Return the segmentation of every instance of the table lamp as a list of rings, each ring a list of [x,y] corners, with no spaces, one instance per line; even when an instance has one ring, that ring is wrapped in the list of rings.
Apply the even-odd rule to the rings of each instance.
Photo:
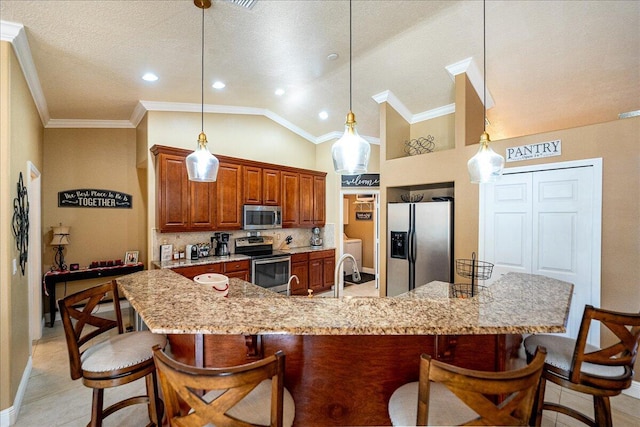
[[[60,226],[52,227],[53,231],[53,237],[51,241],[50,245],[55,247],[56,254],[55,257],[55,265],[51,268],[60,271],[67,271],[67,266],[64,261],[64,247],[70,243],[68,238],[69,236],[69,231],[70,227],[63,226],[60,223]]]

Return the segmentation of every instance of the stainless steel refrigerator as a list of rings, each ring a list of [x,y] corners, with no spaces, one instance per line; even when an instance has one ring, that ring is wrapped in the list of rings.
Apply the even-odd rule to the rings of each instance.
[[[439,281],[452,282],[453,278],[453,221],[454,203],[451,198],[443,198],[443,201],[438,201],[419,203],[389,203],[387,224],[388,236],[387,265],[387,296],[393,296],[406,292],[435,280]]]

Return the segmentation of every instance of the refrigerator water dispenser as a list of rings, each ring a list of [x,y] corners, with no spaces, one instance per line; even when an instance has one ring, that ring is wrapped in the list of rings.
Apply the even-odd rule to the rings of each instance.
[[[407,259],[407,232],[403,232],[391,231],[391,257],[394,258]]]

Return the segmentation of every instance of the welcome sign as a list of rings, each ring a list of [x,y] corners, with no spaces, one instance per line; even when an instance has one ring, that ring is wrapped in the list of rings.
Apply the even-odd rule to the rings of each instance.
[[[508,148],[506,150],[506,162],[522,161],[539,158],[557,156],[561,156],[561,140],[556,140],[554,141],[544,142]]]
[[[341,187],[364,187],[368,188],[380,186],[380,173],[374,174],[347,175],[341,175]]]
[[[132,208],[132,196],[128,194],[112,190],[96,189],[74,189],[58,192],[58,207],[75,207],[98,208]]]

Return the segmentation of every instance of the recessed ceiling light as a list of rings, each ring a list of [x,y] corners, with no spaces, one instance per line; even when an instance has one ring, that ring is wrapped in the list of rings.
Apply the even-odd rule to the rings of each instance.
[[[319,114],[319,118],[323,120],[326,120],[328,117],[328,113],[325,111],[321,111]]]
[[[217,81],[213,83],[212,87],[216,89],[222,89],[226,86],[223,82],[219,81]]]
[[[153,81],[157,81],[158,80],[158,76],[152,73],[145,73],[142,77],[143,80],[151,82]]]
[[[327,60],[332,61],[333,61],[339,58],[339,55],[336,53],[332,53],[327,56]]]
[[[279,88],[275,90],[275,95],[280,96],[281,96],[285,93],[284,89],[280,88]]]

